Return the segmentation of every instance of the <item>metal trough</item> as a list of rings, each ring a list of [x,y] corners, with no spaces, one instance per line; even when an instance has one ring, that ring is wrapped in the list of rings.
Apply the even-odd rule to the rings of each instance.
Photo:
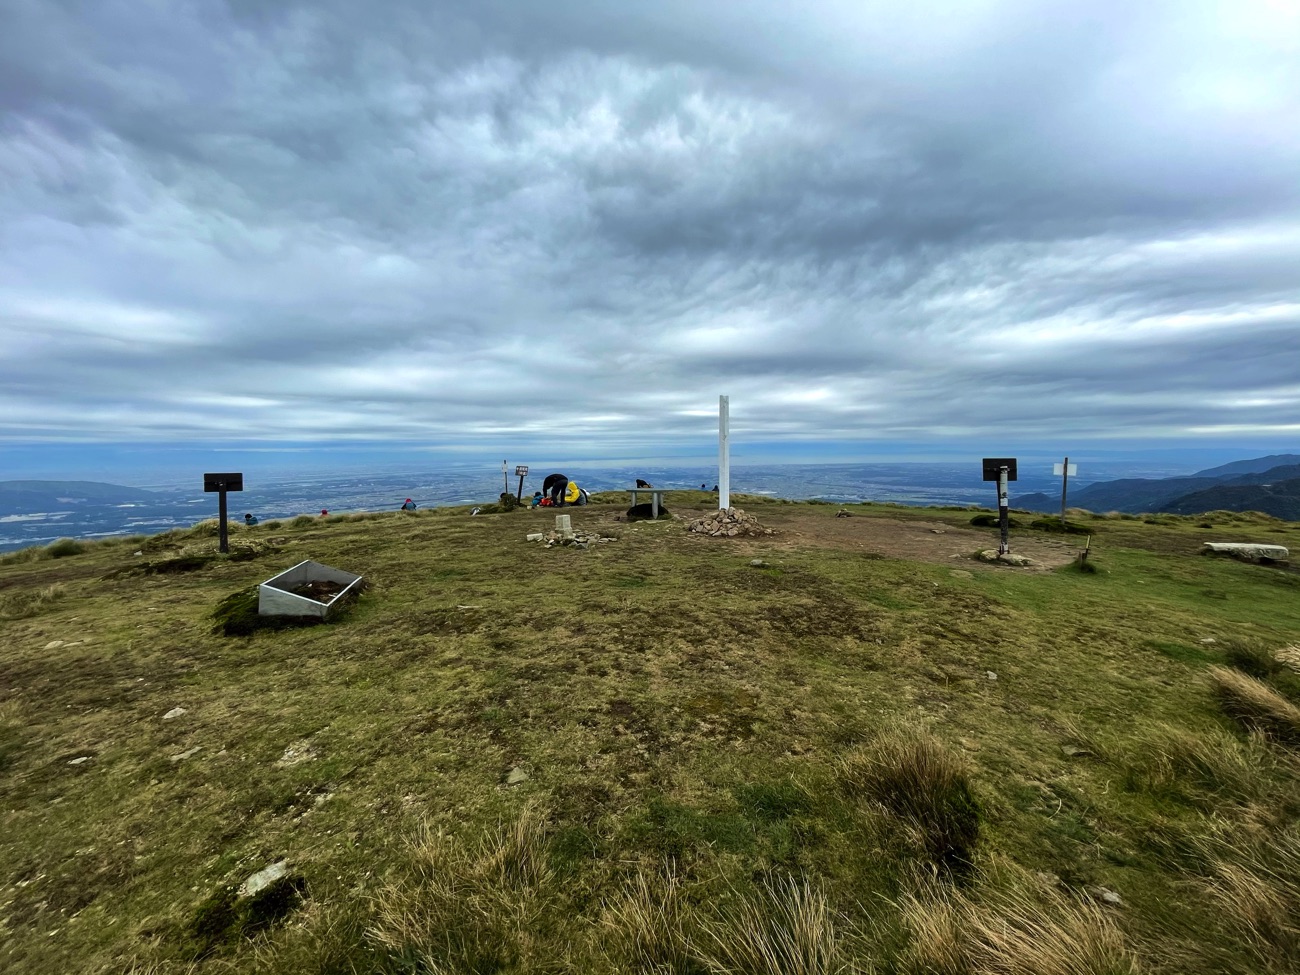
[[[316,616],[324,619],[350,596],[358,592],[364,577],[309,560],[307,560],[259,584],[258,615],[305,616]],[[325,601],[292,591],[314,582],[329,582],[341,585],[343,589]]]

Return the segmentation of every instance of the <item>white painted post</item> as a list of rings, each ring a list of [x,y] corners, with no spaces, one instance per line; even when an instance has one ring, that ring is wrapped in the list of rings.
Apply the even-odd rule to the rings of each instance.
[[[721,510],[725,510],[730,506],[729,487],[729,396],[720,394],[719,401],[719,505]]]

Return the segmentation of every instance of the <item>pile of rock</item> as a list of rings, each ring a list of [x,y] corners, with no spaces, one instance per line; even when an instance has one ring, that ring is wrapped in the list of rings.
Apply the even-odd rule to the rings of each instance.
[[[729,507],[691,522],[687,527],[688,531],[715,537],[751,537],[777,534],[774,530],[763,527],[755,516],[747,514],[741,508]]]
[[[612,542],[615,538],[603,536],[596,532],[576,530],[566,534],[558,530],[554,530],[544,533],[532,533],[527,536],[528,541],[543,542],[546,547],[563,546],[570,546],[581,549],[587,549],[596,544]]]

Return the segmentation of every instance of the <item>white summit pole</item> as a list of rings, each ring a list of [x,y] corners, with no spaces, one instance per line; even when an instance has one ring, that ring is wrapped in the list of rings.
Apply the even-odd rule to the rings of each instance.
[[[729,491],[729,475],[730,471],[729,456],[729,397],[725,395],[719,396],[719,506],[723,511],[730,506]]]

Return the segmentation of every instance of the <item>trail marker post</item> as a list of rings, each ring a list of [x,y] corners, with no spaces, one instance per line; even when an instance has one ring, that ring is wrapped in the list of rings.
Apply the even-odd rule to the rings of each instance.
[[[983,481],[996,481],[998,485],[998,502],[1000,537],[999,554],[1010,554],[1009,539],[1009,513],[1008,482],[1017,480],[1017,460],[1013,458],[984,458],[982,462]]]
[[[502,468],[504,489],[503,493],[508,494],[508,484],[507,461],[503,459]]]
[[[228,554],[227,508],[227,491],[243,491],[242,473],[204,473],[204,493],[219,493],[219,551]]]
[[[1070,464],[1067,455],[1062,464],[1053,464],[1053,474],[1062,476],[1062,488],[1060,520],[1063,528],[1066,522],[1067,494],[1068,480],[1070,476],[1077,475],[1077,465]]]
[[[729,396],[720,394],[719,401],[719,504],[720,510],[725,510],[730,506],[729,489]]]
[[[524,479],[527,475],[529,471],[528,465],[517,465],[514,472],[519,479],[517,497],[517,501],[522,501],[522,492]]]

